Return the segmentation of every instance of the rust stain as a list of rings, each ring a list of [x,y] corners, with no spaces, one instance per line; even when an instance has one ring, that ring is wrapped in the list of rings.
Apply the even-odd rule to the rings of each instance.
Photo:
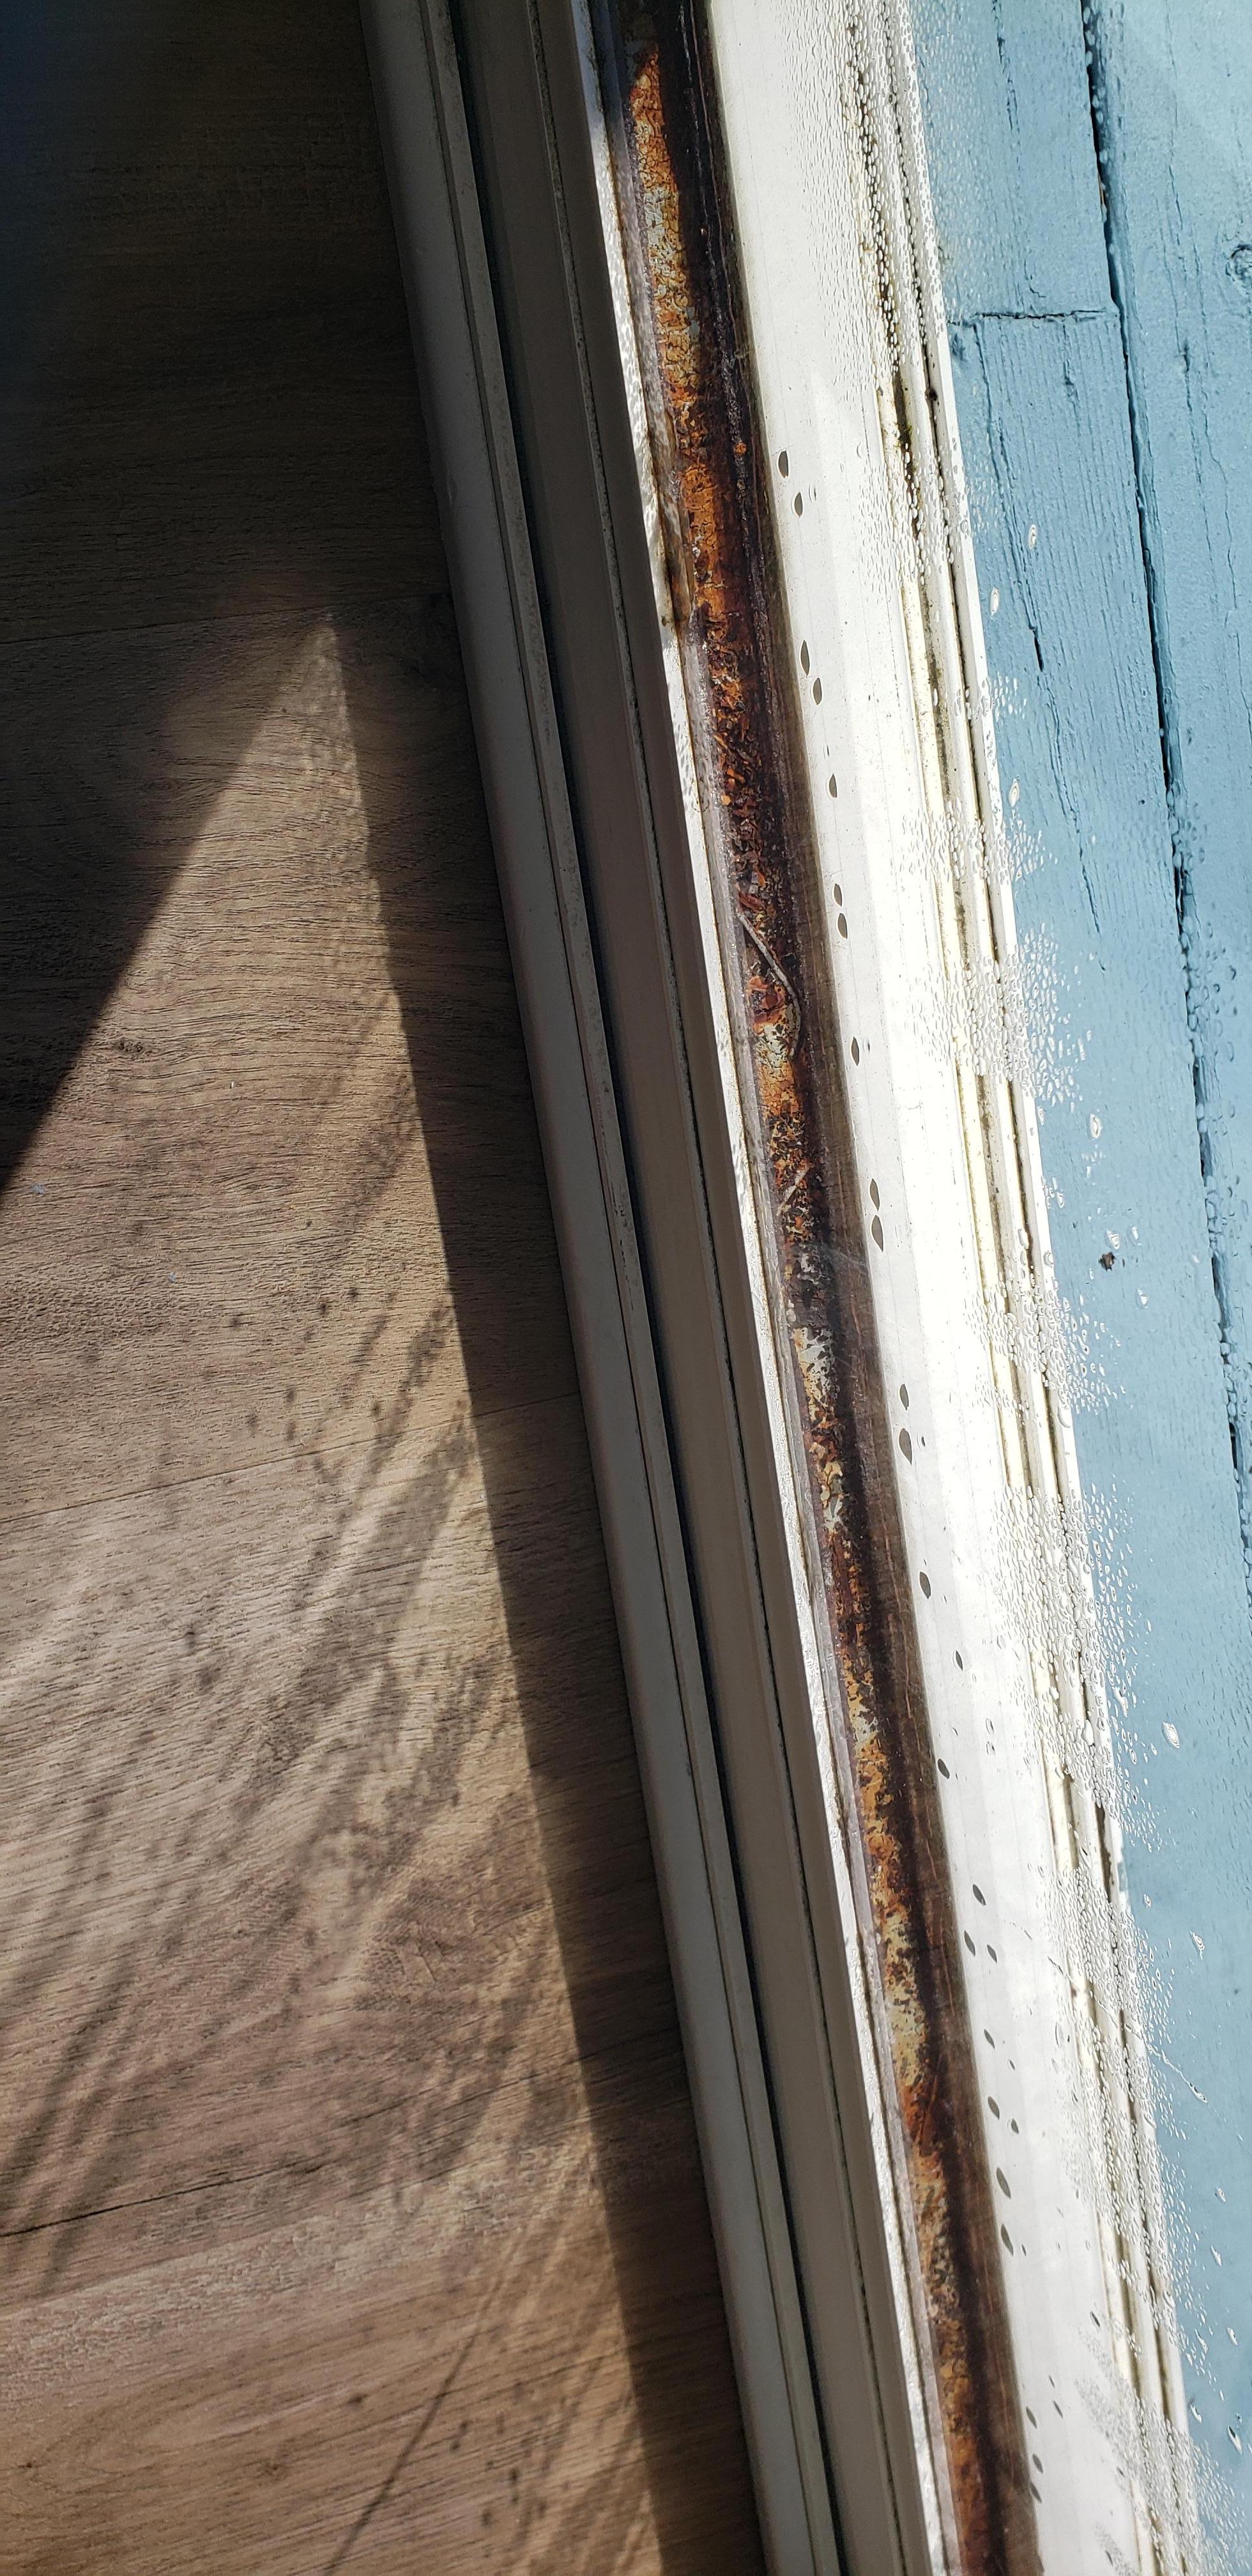
[[[773,1183],[778,1255],[847,1723],[940,2422],[933,2428],[947,2458],[964,2576],[1019,2576],[1038,2561],[952,1908],[865,1261],[871,1210],[859,1204],[830,994],[813,972],[820,951],[811,824],[780,635],[769,504],[723,193],[710,86],[693,0],[650,11],[620,0],[618,186],[629,240],[672,585],[697,736],[705,810],[741,933],[742,988],[762,1137]]]

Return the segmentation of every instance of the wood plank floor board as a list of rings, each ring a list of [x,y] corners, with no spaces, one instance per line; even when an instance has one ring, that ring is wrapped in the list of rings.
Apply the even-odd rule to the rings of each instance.
[[[10,2345],[18,2398],[5,2427],[21,2526],[22,2462],[36,2445],[34,2522],[74,2547],[105,2529],[111,2556],[81,2564],[326,2567],[417,2434],[424,2445],[375,2540],[374,2564],[412,2563],[387,2554],[417,2542],[438,2566],[665,2564],[631,2426],[633,2388],[602,2282],[607,2255],[603,2203],[594,2166],[570,2141],[513,2139],[473,2168],[360,2194],[222,2249],[190,2252],[141,2278],[125,2277],[45,2301]],[[636,2359],[682,2405],[686,2336],[676,2346],[655,2309],[636,2316]],[[717,2324],[677,2207],[666,2227],[672,2285],[707,2332]],[[699,2553],[730,2539],[724,2505],[689,2499],[683,2517],[694,2565],[728,2563]],[[196,2555],[204,2536],[178,2523],[178,2486],[191,2473],[215,2499],[215,2560]],[[674,2141],[655,2108],[637,2143],[635,2188],[672,2164]],[[45,2410],[48,2388],[74,2391],[73,2440],[48,2443]],[[527,2508],[535,2540],[519,2551],[517,2523],[485,2538],[504,2503]],[[214,2470],[231,2458],[249,2468],[214,2487]],[[415,2388],[412,2351],[421,2342],[429,2384]],[[511,2495],[506,2462],[524,2474],[528,2494]],[[570,2321],[578,2322],[578,2367],[567,2361]],[[525,2187],[527,2224],[517,2227],[518,2183]],[[639,2278],[622,2290],[639,2307]],[[700,2394],[689,2419],[702,2432]]]
[[[519,1045],[479,1058],[483,1012],[515,1018],[493,880],[463,855],[483,834],[463,693],[422,676],[427,638],[445,603],[440,593],[354,623],[246,622],[0,650],[0,809],[11,909],[21,924],[0,967],[5,1095],[23,1130],[32,1109],[60,1100],[32,1141],[13,1135],[21,1174],[0,1215],[3,1303],[50,1438],[17,1450],[3,1511],[72,1503],[81,1490],[72,1449],[84,1444],[125,1490],[263,1456],[265,1439],[310,1444],[309,1371],[332,1411],[395,1402],[396,1334],[476,1338],[476,1408],[570,1388],[574,1379]],[[459,1273],[456,1322],[450,1313],[432,1164],[456,1179],[445,1195]],[[503,1241],[515,1252],[508,1330],[500,1331],[495,1267]],[[83,1412],[56,1400],[57,1372],[71,1365],[92,1397]],[[141,1400],[163,1353],[174,1356],[157,1404]],[[211,1397],[190,1390],[184,1357],[192,1345]],[[102,1450],[95,1389],[112,1413],[113,1440]],[[159,685],[165,714],[156,740],[144,728]],[[300,1333],[275,1333],[275,1315],[302,1312]],[[100,915],[112,891],[115,922],[102,947]],[[422,1224],[411,1224],[413,1190],[424,1190]]]
[[[751,2576],[760,2554],[546,1191],[433,503],[359,31],[350,0],[216,0],[211,10],[127,0],[104,22],[60,0],[29,1],[11,68],[16,157],[0,190],[0,236],[16,282],[16,363],[0,394],[0,469],[14,498],[0,587],[0,1301],[0,1747],[7,1785],[0,1813],[0,2568],[31,2576],[331,2576],[340,2568],[599,2576]]]
[[[101,16],[60,0],[27,1],[10,20],[5,103],[13,144],[0,179],[0,247],[9,284],[10,357],[1,379],[0,633],[14,638],[268,606],[382,599],[436,583],[442,568],[402,298],[397,293],[381,162],[354,12],[286,0],[215,0],[212,8],[160,10],[149,0],[127,0]]]

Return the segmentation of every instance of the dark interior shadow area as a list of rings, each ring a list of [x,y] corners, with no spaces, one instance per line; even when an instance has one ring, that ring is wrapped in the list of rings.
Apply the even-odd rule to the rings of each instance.
[[[12,1284],[11,1715],[4,1720],[14,1870],[0,1984],[18,2067],[0,2157],[0,2278],[12,2312],[237,2241],[249,2250],[250,2334],[297,2430],[218,2479],[203,2565],[246,2565],[276,2459],[317,2543],[282,2567],[518,2565],[560,2576],[659,2565],[671,2576],[749,2575],[760,2553],[526,1068],[437,528],[363,49],[352,0],[214,0],[210,8],[24,0],[9,25],[0,248],[11,281],[0,412],[0,1107]],[[317,2231],[344,2200],[404,2213],[413,2277],[390,2279],[352,2333],[396,2359],[337,2450],[265,2311],[266,2230]],[[423,2541],[424,2495],[456,2488],[470,2384],[527,2304],[547,2309],[552,2394],[517,2386],[518,2491],[482,2508],[481,2550]],[[152,2565],[201,2513],[171,2448],[113,2500],[107,2459],[53,2547],[62,2576]],[[494,2176],[491,2226],[466,2223],[439,2318],[441,2365],[406,2371],[406,2315],[422,2299],[422,2219],[469,2169]],[[592,2424],[585,2401],[615,2334],[628,2359],[631,2404]],[[611,2295],[572,2224],[588,2159],[611,2255]]]
[[[7,705],[6,806],[0,874],[0,1024],[4,1170],[12,1170],[165,894],[219,771],[166,761],[161,656],[98,654],[96,687],[80,682],[74,641],[182,626],[245,618],[234,651],[256,654],[260,689],[276,683],[293,618],[443,587],[407,333],[380,242],[388,218],[355,12],[346,6],[221,0],[202,10],[129,0],[104,13],[61,0],[18,0],[4,34],[6,152],[0,175],[0,240],[6,280],[0,386],[0,661]],[[33,832],[26,788],[42,746],[63,771],[52,866],[46,816]],[[245,750],[256,692],[220,692],[214,720]],[[110,829],[138,763],[143,839]]]
[[[610,2237],[660,2566],[712,2570],[727,2563],[727,2533],[736,2570],[760,2565],[728,2345],[582,1418],[571,1374],[569,1395],[553,1421],[537,1406],[520,1474],[513,1454],[486,1453],[484,1481],[541,1846]],[[474,1419],[486,1424],[502,1402],[502,1331],[511,1390],[542,1384],[549,1371],[552,1312],[559,1306],[562,1345],[568,1332],[517,1010],[493,878],[489,914],[440,997],[405,1011],[405,1032]],[[359,767],[397,992],[413,993],[413,951],[430,937],[403,844],[388,846],[387,789],[363,760]],[[512,1306],[509,1279],[517,1192],[541,1222],[545,1312]],[[581,2499],[552,2548],[552,2567],[613,2564],[612,2526],[626,2523],[620,2493],[594,2537]],[[526,1524],[551,1512],[557,1588],[544,1598]],[[349,661],[345,686],[358,746],[368,741],[373,710]],[[467,721],[459,662],[444,683]],[[456,967],[444,928],[443,965]]]

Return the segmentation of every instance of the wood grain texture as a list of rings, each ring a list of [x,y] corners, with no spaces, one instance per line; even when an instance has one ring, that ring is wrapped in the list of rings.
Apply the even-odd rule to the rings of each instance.
[[[349,0],[169,14],[135,4],[88,37],[68,8],[34,15],[13,76],[23,137],[7,234],[28,330],[4,440],[20,499],[0,647],[5,1193],[0,1205],[6,1478],[0,1509],[3,1954],[0,2566],[26,2576],[413,2569],[717,2576],[761,2563],[544,1183],[426,469],[359,38]]]
[[[1210,1266],[1242,1530],[1245,1586],[1238,1681],[1229,1692],[1188,1694],[1173,1825],[1161,1875],[1180,1937],[1174,2001],[1177,2054],[1206,2103],[1181,2102],[1196,2411],[1231,2566],[1252,2562],[1252,2165],[1252,2069],[1246,2044],[1248,1959],[1252,1941],[1252,1645],[1248,1615],[1252,1589],[1252,1043],[1246,996],[1252,971],[1252,436],[1252,138],[1249,131],[1252,29],[1246,9],[1221,0],[1199,12],[1152,0],[1132,9],[1104,0],[1091,9],[1093,104],[1103,160],[1111,267],[1122,321],[1162,724]],[[1182,1589],[1191,1589],[1189,1529]]]
[[[1110,252],[1123,322],[1160,687],[1189,1009],[1194,1023],[1197,1103],[1251,1583],[1252,1579],[1252,1215],[1247,1194],[1252,1152],[1252,1040],[1243,995],[1252,965],[1252,875],[1248,865],[1252,751],[1252,175],[1248,104],[1252,75],[1252,30],[1246,10],[1223,0],[1201,13],[1150,0],[1133,12],[1106,3],[1092,12],[1094,100],[1106,172]]]
[[[979,315],[1064,317],[1109,310],[1110,296],[1098,177],[1092,145],[1082,0],[915,0],[911,13],[921,79],[931,188],[949,314],[955,320]]]

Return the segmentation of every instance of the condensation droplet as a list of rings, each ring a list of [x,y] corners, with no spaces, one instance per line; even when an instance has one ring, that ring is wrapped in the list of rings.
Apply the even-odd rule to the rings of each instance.
[[[1172,1722],[1166,1720],[1162,1725],[1162,1732],[1168,1742],[1176,1749],[1180,1749],[1180,1738],[1178,1730]]]
[[[989,603],[990,613],[993,617],[998,614],[1000,603],[1000,593],[998,588],[992,587]]]

